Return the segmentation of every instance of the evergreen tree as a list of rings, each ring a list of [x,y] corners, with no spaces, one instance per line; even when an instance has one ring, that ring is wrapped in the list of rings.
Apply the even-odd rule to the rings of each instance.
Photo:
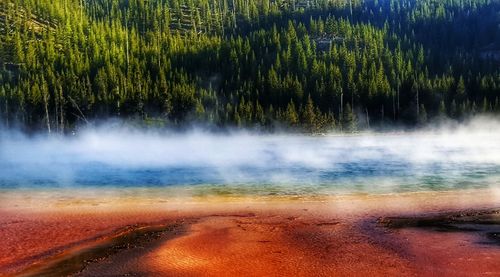
[[[395,123],[415,125],[446,116],[459,120],[478,113],[499,112],[500,69],[496,60],[483,53],[487,46],[496,51],[500,42],[498,29],[500,5],[499,1],[481,0],[465,5],[463,0],[451,0],[437,3],[433,0],[353,1],[352,14],[345,12],[345,2],[325,0],[309,1],[309,7],[299,8],[300,3],[262,0],[255,1],[171,0],[154,1],[122,0],[77,1],[56,0],[0,0],[0,114],[5,125],[17,122],[28,129],[64,132],[82,124],[112,117],[162,121],[166,125],[182,125],[189,121],[226,126],[252,127],[256,124],[271,128],[280,121],[311,132],[328,131],[338,118],[338,129],[348,130],[351,123],[347,105],[354,106],[374,125]]]
[[[349,103],[345,105],[345,108],[343,113],[342,122],[342,129],[345,131],[349,132],[353,132],[357,131],[358,124],[357,119],[357,118]]]
[[[295,126],[298,124],[299,120],[297,112],[293,100],[291,100],[288,104],[287,106],[285,119],[287,123],[291,126]]]

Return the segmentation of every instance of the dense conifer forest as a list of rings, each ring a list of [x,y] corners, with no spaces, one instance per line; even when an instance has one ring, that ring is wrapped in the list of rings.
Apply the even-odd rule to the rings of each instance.
[[[500,114],[500,2],[495,0],[112,0],[0,0],[0,124],[7,127],[22,126],[26,129],[65,133],[76,126],[110,118],[120,118],[147,125],[166,126],[183,126],[191,124],[206,124],[210,126],[273,129],[282,127],[309,132],[333,130],[353,131],[382,126],[418,126],[445,119],[462,120],[476,114]]]

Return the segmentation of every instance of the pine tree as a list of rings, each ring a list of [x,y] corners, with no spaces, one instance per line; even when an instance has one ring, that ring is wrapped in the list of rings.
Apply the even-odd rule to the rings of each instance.
[[[358,124],[356,115],[354,113],[349,103],[347,103],[344,110],[342,120],[342,129],[347,132],[353,132],[357,131]]]
[[[297,112],[293,100],[292,100],[288,103],[286,111],[286,117],[285,115],[286,120],[290,126],[295,126],[298,124],[299,120]]]
[[[313,101],[310,95],[309,94],[307,102],[301,113],[301,120],[304,127],[307,130],[313,131],[317,129],[316,122],[316,115]]]

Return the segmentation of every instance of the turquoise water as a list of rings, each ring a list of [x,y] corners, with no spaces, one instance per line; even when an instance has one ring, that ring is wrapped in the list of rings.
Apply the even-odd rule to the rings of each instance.
[[[249,133],[213,134],[195,131],[182,134],[142,132],[126,130],[96,130],[84,132],[73,137],[42,136],[31,138],[17,134],[4,135],[0,140],[0,189],[4,191],[83,188],[92,190],[109,189],[126,191],[138,188],[172,189],[177,188],[189,188],[194,195],[315,195],[354,193],[380,193],[447,190],[496,187],[500,187],[500,137],[494,129],[471,132],[467,131],[414,133],[311,136],[291,135],[257,135]]]

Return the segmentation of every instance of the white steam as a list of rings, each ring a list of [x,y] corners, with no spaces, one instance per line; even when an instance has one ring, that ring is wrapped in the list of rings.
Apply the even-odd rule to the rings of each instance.
[[[347,135],[330,134],[323,136],[280,134],[257,134],[239,131],[228,134],[213,133],[197,130],[184,133],[141,131],[133,129],[104,127],[84,130],[72,137],[44,136],[28,137],[19,133],[4,131],[0,136],[0,187],[14,184],[18,186],[42,179],[62,185],[72,185],[81,167],[90,164],[105,167],[123,169],[111,177],[121,178],[120,174],[127,174],[127,170],[154,170],[167,173],[153,176],[145,180],[160,185],[164,182],[180,182],[209,183],[219,180],[229,183],[261,182],[266,183],[314,183],[331,184],[345,182],[355,183],[367,176],[378,181],[380,186],[395,186],[409,175],[439,177],[435,182],[444,181],[448,178],[462,178],[471,170],[491,186],[498,186],[500,162],[500,121],[478,119],[460,126],[436,128],[418,132]],[[197,168],[202,168],[215,178],[204,180],[204,174],[197,177],[182,176],[181,181],[169,179],[169,174],[184,168],[196,168],[185,175],[195,173]],[[419,180],[406,180],[411,184],[418,184]]]

